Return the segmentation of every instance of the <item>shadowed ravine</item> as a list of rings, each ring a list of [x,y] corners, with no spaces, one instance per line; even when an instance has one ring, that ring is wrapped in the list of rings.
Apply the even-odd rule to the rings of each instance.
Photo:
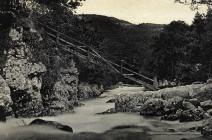
[[[69,125],[74,129],[74,134],[71,134],[50,128],[38,127],[21,127],[17,125],[23,125],[23,121],[28,124],[34,119],[13,119],[9,120],[6,124],[0,124],[0,139],[10,140],[22,140],[53,139],[57,140],[74,139],[79,140],[100,139],[108,140],[125,139],[158,140],[170,139],[175,140],[179,140],[183,138],[191,139],[195,138],[198,139],[202,139],[200,133],[196,132],[189,131],[187,129],[197,125],[202,122],[184,123],[174,122],[160,121],[159,118],[147,118],[143,117],[138,114],[134,113],[119,113],[107,115],[96,115],[96,113],[99,113],[114,107],[114,103],[105,103],[109,100],[113,98],[117,95],[123,93],[132,93],[137,92],[141,90],[141,88],[135,87],[121,87],[116,89],[105,92],[100,98],[89,100],[82,103],[86,105],[76,108],[75,109],[75,113],[69,114],[65,114],[54,117],[45,117],[41,119],[56,121],[64,124]],[[174,130],[176,132],[171,132]]]

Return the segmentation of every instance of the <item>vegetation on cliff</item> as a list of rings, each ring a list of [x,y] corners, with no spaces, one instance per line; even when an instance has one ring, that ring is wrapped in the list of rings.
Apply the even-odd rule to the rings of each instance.
[[[46,3],[41,2],[43,1],[38,1],[39,7],[35,7],[34,8],[36,1],[14,1],[1,1],[0,10],[1,8],[1,28],[3,28],[1,39],[1,60],[1,65],[2,75],[4,78],[11,91],[12,92],[8,93],[12,100],[10,107],[12,107],[12,113],[7,115],[15,115],[15,117],[28,117],[46,115],[54,115],[57,113],[72,111],[74,106],[78,104],[77,94],[78,78],[78,72],[75,66],[75,62],[73,60],[73,56],[66,53],[58,49],[59,46],[50,38],[46,36],[44,32],[38,27],[34,21],[38,16],[42,16],[44,13],[40,12],[38,8],[43,8],[42,11],[53,11],[63,9],[67,11],[74,7],[64,8],[65,1],[57,1]],[[10,24],[4,22],[6,16],[9,20]],[[1,108],[5,108],[7,112],[7,105],[2,104]],[[58,9],[53,8],[52,5],[58,5]],[[46,5],[41,6],[42,4]]]

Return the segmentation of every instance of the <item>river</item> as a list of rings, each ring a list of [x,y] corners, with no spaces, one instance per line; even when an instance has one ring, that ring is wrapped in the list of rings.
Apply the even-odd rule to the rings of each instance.
[[[64,132],[49,128],[39,127],[19,127],[22,125],[30,123],[35,118],[29,119],[12,119],[4,123],[0,123],[0,139],[9,140],[9,139],[18,140],[28,139],[31,140],[31,138],[35,139],[42,136],[52,136],[66,139],[71,139],[80,135],[80,140],[86,138],[98,135],[98,139],[103,135],[104,138],[109,135],[113,135],[112,138],[107,138],[112,140],[117,134],[123,135],[124,138],[129,139],[148,138],[148,140],[167,140],[165,139],[179,140],[183,138],[193,139],[194,138],[199,139],[203,139],[199,132],[187,131],[190,127],[196,126],[202,122],[180,123],[177,121],[172,122],[164,121],[160,121],[160,119],[156,117],[149,118],[141,116],[137,113],[118,113],[106,115],[97,115],[97,113],[103,112],[110,108],[114,108],[114,103],[105,103],[109,100],[112,99],[121,94],[126,93],[131,93],[142,92],[143,88],[141,87],[120,87],[115,89],[107,91],[98,98],[85,101],[81,102],[85,105],[75,108],[75,113],[64,114],[54,117],[42,117],[42,119],[56,121],[63,124],[68,125],[72,127],[74,131],[74,135],[71,135]],[[119,126],[126,129],[113,129]],[[82,132],[91,132],[90,134],[86,133],[85,137]],[[131,134],[131,137],[126,136],[126,134]],[[91,136],[89,135],[94,134]]]

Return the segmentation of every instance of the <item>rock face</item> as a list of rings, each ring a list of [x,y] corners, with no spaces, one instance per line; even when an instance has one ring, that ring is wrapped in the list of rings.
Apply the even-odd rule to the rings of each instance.
[[[35,26],[31,20],[27,18],[22,18],[17,20],[15,28],[11,27],[9,34],[9,41],[7,50],[5,52],[6,59],[3,68],[3,76],[11,91],[10,96],[13,102],[12,108],[14,113],[16,117],[36,117],[42,115],[54,115],[62,112],[66,112],[73,109],[74,105],[78,103],[77,95],[78,77],[78,72],[75,66],[75,64],[71,56],[66,54],[56,52],[54,58],[52,56],[48,55],[49,51],[48,47],[52,44],[52,50],[58,50],[56,44],[48,39],[44,40],[41,36],[40,32],[37,32]],[[55,58],[59,58],[59,62]],[[49,46],[45,46],[48,44]]]
[[[0,113],[1,111],[0,116],[0,121],[4,121],[6,120],[6,116],[8,116],[12,114],[12,110],[11,106],[13,102],[12,102],[10,89],[7,84],[5,80],[1,77],[3,76],[0,76]]]
[[[8,52],[7,60],[5,66],[3,70],[5,79],[7,83],[11,90],[11,97],[13,101],[13,109],[16,116],[24,116],[22,117],[31,116],[37,116],[41,111],[43,107],[42,106],[42,100],[40,91],[42,83],[42,79],[41,76],[46,70],[45,66],[41,63],[40,62],[36,63],[31,62],[30,60],[32,56],[28,46],[25,43],[16,41],[18,42],[14,42],[15,46],[15,48],[11,48]]]
[[[36,25],[31,19],[24,17],[16,19],[15,26],[11,26],[8,33],[4,32],[6,37],[1,39],[0,41],[5,42],[4,46],[1,48],[2,52],[0,58],[4,60],[0,62],[2,71],[0,71],[3,78],[0,77],[0,87],[5,89],[0,91],[0,109],[3,119],[7,114],[9,115],[12,111],[16,117],[36,117],[42,115],[55,115],[59,113],[73,111],[74,106],[79,104],[78,98],[82,99],[99,96],[102,92],[102,88],[95,85],[88,85],[89,89],[84,86],[78,87],[78,76],[79,74],[75,64],[73,56],[65,51],[61,51],[56,43],[49,38],[43,35],[43,30],[37,30]]]

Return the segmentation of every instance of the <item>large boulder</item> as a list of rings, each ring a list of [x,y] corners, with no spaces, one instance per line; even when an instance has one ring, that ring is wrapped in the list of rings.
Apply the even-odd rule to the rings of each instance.
[[[212,79],[211,78],[207,80],[206,83],[208,84],[212,84]]]
[[[184,98],[188,98],[190,94],[190,88],[186,86],[181,86],[183,87],[176,87],[163,89],[159,91],[163,99],[166,100],[170,99],[177,96],[180,97]]]
[[[196,107],[199,107],[200,105],[200,101],[199,100],[195,98],[190,98],[192,99],[188,99],[187,102],[189,102]]]
[[[46,72],[46,68],[41,62],[37,62],[37,63],[31,61],[32,57],[31,50],[30,52],[29,46],[22,42],[16,41],[13,42],[14,46],[8,51],[7,58],[3,71],[6,82],[10,88],[11,90],[11,97],[13,101],[13,109],[16,116],[17,117],[21,116],[24,117],[38,116],[41,112],[43,108],[41,95],[40,91],[42,84],[42,73]]]
[[[171,112],[171,114],[176,112],[177,110],[182,109],[182,104],[184,99],[181,97],[175,96],[177,97],[174,97],[170,99],[168,99],[168,100],[165,104],[165,108],[164,109],[166,113],[166,114],[170,114]]]
[[[118,112],[114,109],[116,108],[109,108],[111,109],[107,109],[107,110],[103,112],[97,113],[97,115],[104,115],[117,113]]]
[[[160,116],[164,115],[165,112],[164,107],[165,109],[165,104],[166,104],[164,100],[155,98],[154,100],[154,98],[152,99],[147,100],[141,107],[140,110],[140,115],[145,115],[156,116]]]
[[[40,125],[52,127],[60,130],[68,132],[73,133],[73,129],[69,126],[61,124],[57,122],[52,121],[48,121],[40,119],[36,119],[32,121],[29,125]]]
[[[208,101],[201,102],[200,105],[204,110],[207,110],[212,109],[212,100],[206,100]]]
[[[193,110],[197,108],[191,103],[187,101],[183,101],[182,106],[183,110]]]
[[[212,99],[212,84],[211,83],[207,83],[203,85],[197,90],[196,91],[194,94],[193,93],[191,97],[194,98],[198,99],[201,103],[202,102]]]

